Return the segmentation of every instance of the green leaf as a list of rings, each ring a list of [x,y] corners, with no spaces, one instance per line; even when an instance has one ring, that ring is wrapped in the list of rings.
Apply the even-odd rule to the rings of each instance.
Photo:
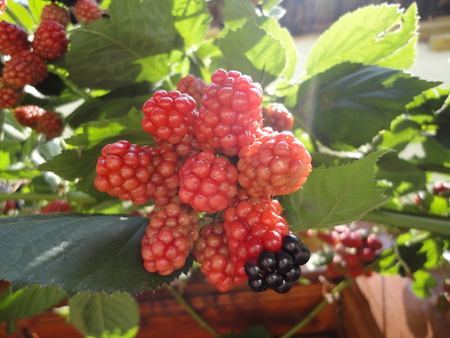
[[[22,288],[4,298],[0,302],[0,323],[13,320],[32,317],[46,310],[60,301],[66,296],[65,291],[53,286],[42,287],[39,285],[33,285],[33,286]]]
[[[343,16],[322,35],[313,47],[308,56],[306,63],[307,75],[312,76],[322,72],[338,64],[345,62],[361,63],[367,65],[375,65],[398,69],[406,69],[413,65],[415,56],[415,47],[417,40],[417,25],[418,21],[417,6],[413,3],[406,12],[401,11],[397,5],[383,4],[379,6],[366,6]]]
[[[419,270],[414,273],[414,279],[411,285],[412,290],[416,296],[423,298],[431,297],[434,294],[428,289],[434,288],[438,286],[436,279],[427,271],[423,270]]]
[[[126,86],[132,84],[139,76],[146,64],[138,62],[153,55],[169,53],[173,49],[182,46],[181,39],[174,25],[172,1],[151,1],[129,0],[127,1],[112,1],[108,11],[109,19],[96,20],[73,31],[70,36],[71,42],[71,48],[66,55],[66,65],[70,74],[69,79],[83,87],[112,89]]]
[[[264,87],[278,78],[285,68],[286,62],[286,51],[281,42],[265,30],[259,27],[254,19],[249,19],[242,27],[238,28],[234,31],[230,30],[222,38],[218,39],[218,45],[230,66],[235,70],[242,72],[243,74],[251,76],[252,80],[259,83]]]
[[[377,159],[389,150],[380,150],[354,162],[338,166],[314,168],[302,188],[280,200],[284,210],[283,214],[294,232],[314,228],[323,228],[348,223],[358,219],[367,212],[382,204],[385,200],[374,179],[374,167]]]
[[[225,4],[222,11],[223,15],[223,21],[226,27],[233,29],[239,28],[250,18],[257,16],[255,7],[252,0],[225,0]]]
[[[301,84],[297,94],[298,113],[306,128],[320,141],[325,145],[337,150],[347,150],[352,147],[356,148],[368,142],[382,130],[388,128],[395,117],[406,112],[405,105],[417,95],[428,88],[435,87],[438,83],[425,81],[396,70],[358,64],[345,63],[336,66],[322,73],[317,75]]]
[[[207,3],[204,1],[180,0],[175,0],[173,8],[173,14],[175,21],[175,27],[180,35],[182,36],[187,47],[194,47],[201,43],[209,28],[212,17],[207,7]]]
[[[416,122],[409,119],[399,116],[391,124],[391,129],[380,134],[378,138],[374,143],[379,149],[388,148],[395,150],[400,152],[413,141],[415,137],[419,135],[421,131],[421,125]]]
[[[45,1],[37,0],[27,0],[28,4],[28,7],[33,17],[34,21],[38,24],[41,22],[40,15],[41,17],[42,9],[49,4]]]
[[[126,293],[115,293],[108,296],[102,293],[94,293],[84,292],[75,294],[71,299],[69,303],[70,311],[70,323],[85,335],[97,337],[102,337],[106,334],[114,333],[116,335],[121,336],[139,325],[140,318],[139,307],[136,300]]]
[[[8,14],[8,11],[3,11],[3,15],[0,15],[0,21],[5,20],[18,25],[24,28],[29,32],[32,32],[36,28],[37,24],[33,19],[33,17],[29,10],[23,5],[16,1],[9,0],[7,6],[10,12],[14,13],[11,15]]]
[[[0,219],[0,276],[12,283],[12,287],[16,289],[35,284],[58,286],[66,291],[69,296],[86,291],[110,294],[117,292],[126,292],[133,295],[151,289],[155,290],[165,284],[169,284],[183,272],[188,272],[193,260],[189,258],[185,267],[167,276],[149,273],[144,269],[141,254],[141,240],[144,235],[149,219],[124,215],[118,216],[55,213],[9,217]]]

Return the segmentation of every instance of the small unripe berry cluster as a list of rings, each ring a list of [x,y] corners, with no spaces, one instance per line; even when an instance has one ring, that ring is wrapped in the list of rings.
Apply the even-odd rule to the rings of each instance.
[[[273,131],[281,132],[284,131],[289,131],[293,128],[294,120],[293,115],[289,111],[283,104],[279,103],[272,103],[265,107],[262,108],[262,113],[265,126],[272,128]]]
[[[253,82],[251,78],[238,72],[220,69],[212,74],[210,85],[191,75],[181,79],[177,86],[178,90],[157,90],[143,105],[142,129],[153,136],[156,147],[136,145],[121,141],[105,146],[97,163],[95,185],[97,189],[140,206],[150,200],[156,205],[154,212],[148,215],[150,223],[142,243],[142,253],[147,271],[166,275],[181,267],[191,249],[208,279],[221,291],[227,291],[233,286],[249,279],[254,290],[263,291],[254,285],[262,280],[249,275],[248,266],[262,255],[275,254],[277,267],[266,271],[270,278],[281,279],[283,286],[267,281],[263,284],[280,292],[287,292],[295,280],[300,277],[300,265],[305,264],[309,254],[306,245],[291,233],[279,202],[272,198],[276,195],[288,194],[300,188],[311,170],[311,157],[301,142],[290,131],[276,132],[269,128],[263,128],[262,107],[263,92],[259,84]],[[176,217],[166,214],[180,208],[190,213],[216,214],[214,224],[205,226],[199,237],[198,230],[180,234]],[[283,243],[295,238],[297,248],[285,249]],[[133,160],[137,156],[148,158],[145,162]],[[183,243],[174,244],[175,240]]]
[[[329,245],[334,252],[332,261],[327,266],[327,276],[332,279],[346,277],[356,278],[361,275],[365,275],[370,276],[373,272],[365,267],[376,259],[378,252],[383,246],[376,233],[371,233],[363,229],[352,230],[349,226],[338,226],[330,230],[317,230],[317,237]]]
[[[47,140],[57,137],[61,135],[64,128],[64,121],[61,115],[51,111],[47,111],[37,106],[31,105],[23,106],[15,108],[13,112],[16,119],[22,126],[29,127],[33,129],[38,133],[44,134]]]
[[[450,182],[436,182],[433,186],[432,188],[431,195],[440,197],[445,198],[450,200]],[[413,199],[415,205],[422,210],[426,211],[429,207],[426,202],[427,198],[430,197],[430,193],[419,192],[421,193],[416,194]]]

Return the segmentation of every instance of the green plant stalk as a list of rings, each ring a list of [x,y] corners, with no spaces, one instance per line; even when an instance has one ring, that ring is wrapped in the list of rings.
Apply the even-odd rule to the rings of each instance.
[[[364,215],[360,220],[393,226],[406,229],[414,228],[420,230],[432,232],[432,233],[445,236],[450,236],[450,219],[441,219],[408,214],[391,211],[380,210],[376,211],[372,211]]]
[[[29,36],[30,34],[30,33],[23,22],[22,21],[10,8],[6,7],[6,12],[20,27],[26,31]]]
[[[42,200],[52,200],[60,198],[60,196],[56,194],[29,193],[5,193],[0,195],[0,201],[15,200],[33,201]],[[96,199],[89,196],[81,192],[70,192],[66,195],[68,201],[71,201],[79,203],[92,204],[97,202]]]
[[[64,77],[63,80],[66,86],[75,94],[81,98],[85,100],[89,100],[93,98],[93,96],[86,92],[81,90],[71,81],[66,78],[68,77]]]
[[[325,306],[329,304],[325,297],[313,310],[296,325],[283,335],[279,338],[288,338],[292,336],[312,320]],[[343,281],[331,290],[331,295],[342,292],[345,288],[349,286],[355,279],[348,279]]]
[[[200,326],[204,328],[217,337],[221,335],[201,317],[191,306],[176,289],[172,287],[168,287],[169,290],[177,301],[181,304],[192,317],[198,322]]]

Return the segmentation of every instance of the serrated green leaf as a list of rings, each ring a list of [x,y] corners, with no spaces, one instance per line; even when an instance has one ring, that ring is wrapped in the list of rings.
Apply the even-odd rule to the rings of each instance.
[[[218,39],[218,45],[230,66],[235,70],[242,72],[243,74],[251,76],[252,80],[259,83],[264,87],[275,80],[284,70],[286,63],[286,51],[281,42],[266,31],[257,25],[255,19],[249,19],[242,27],[238,28],[234,31],[230,30],[222,38]]]
[[[13,320],[32,317],[46,310],[60,301],[66,296],[65,291],[57,287],[53,286],[42,287],[38,285],[35,285],[18,290],[0,301],[0,323]]]
[[[358,219],[367,212],[382,204],[385,200],[374,179],[375,170],[374,166],[378,158],[389,151],[387,150],[380,150],[352,163],[327,168],[323,167],[314,168],[302,188],[280,200],[284,210],[283,214],[294,232],[313,228],[323,228],[348,223]]]
[[[183,37],[186,47],[194,47],[201,43],[209,28],[212,17],[208,9],[206,1],[180,0],[175,0],[173,8],[173,14],[175,21],[175,27],[180,35]]]
[[[70,323],[85,335],[97,337],[103,337],[109,333],[113,333],[119,337],[139,325],[140,316],[139,307],[135,299],[126,293],[115,293],[108,296],[102,293],[94,293],[85,292],[75,294],[71,299],[69,303],[70,311]]]
[[[403,150],[414,138],[420,134],[421,130],[421,125],[414,121],[405,118],[400,116],[395,119],[391,124],[391,129],[380,134],[377,139],[374,143],[379,149],[386,148],[395,150],[399,152]]]
[[[0,219],[0,276],[11,282],[14,289],[35,284],[46,286],[57,286],[65,290],[69,296],[86,291],[110,294],[117,292],[126,292],[133,295],[151,289],[155,290],[165,284],[169,284],[183,272],[187,272],[191,268],[192,258],[188,259],[185,267],[167,276],[149,273],[144,269],[141,254],[141,240],[144,235],[149,219],[124,215],[118,216],[55,213],[9,217]]]
[[[425,81],[396,70],[358,64],[345,63],[336,66],[322,73],[317,75],[301,84],[297,94],[297,113],[309,131],[323,144],[337,150],[347,150],[352,147],[356,148],[368,142],[382,130],[388,128],[395,117],[406,112],[405,105],[424,90],[434,87],[439,83]]]
[[[225,4],[222,11],[223,17],[223,21],[225,26],[233,30],[240,27],[250,18],[257,16],[256,9],[252,1],[253,0],[225,0]]]
[[[413,65],[415,56],[415,47],[417,40],[417,25],[418,21],[417,8],[415,4],[411,5],[407,11],[403,12],[395,5],[383,4],[379,6],[366,6],[343,16],[326,31],[321,36],[309,53],[305,68],[309,77],[322,72],[338,64],[345,62],[362,63],[366,65],[375,65],[398,69],[406,69]]]
[[[172,14],[172,1],[152,1],[130,0],[127,1],[112,1],[107,12],[111,19],[96,20],[73,31],[70,36],[71,42],[71,48],[66,55],[66,66],[70,73],[69,79],[83,87],[112,89],[126,86],[135,82],[145,65],[138,62],[153,55],[169,53],[173,49],[182,47],[182,40],[174,26],[174,18]]]

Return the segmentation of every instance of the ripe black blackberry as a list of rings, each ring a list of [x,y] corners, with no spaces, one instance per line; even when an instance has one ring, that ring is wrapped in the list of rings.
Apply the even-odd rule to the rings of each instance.
[[[283,241],[282,248],[276,252],[272,252],[268,250],[263,250],[257,259],[248,260],[245,265],[245,271],[249,279],[248,284],[252,290],[259,293],[263,292],[268,288],[272,289],[278,293],[287,293],[292,287],[292,283],[299,279],[301,275],[301,266],[308,262],[310,255],[310,250],[296,235],[289,233],[283,237]]]

